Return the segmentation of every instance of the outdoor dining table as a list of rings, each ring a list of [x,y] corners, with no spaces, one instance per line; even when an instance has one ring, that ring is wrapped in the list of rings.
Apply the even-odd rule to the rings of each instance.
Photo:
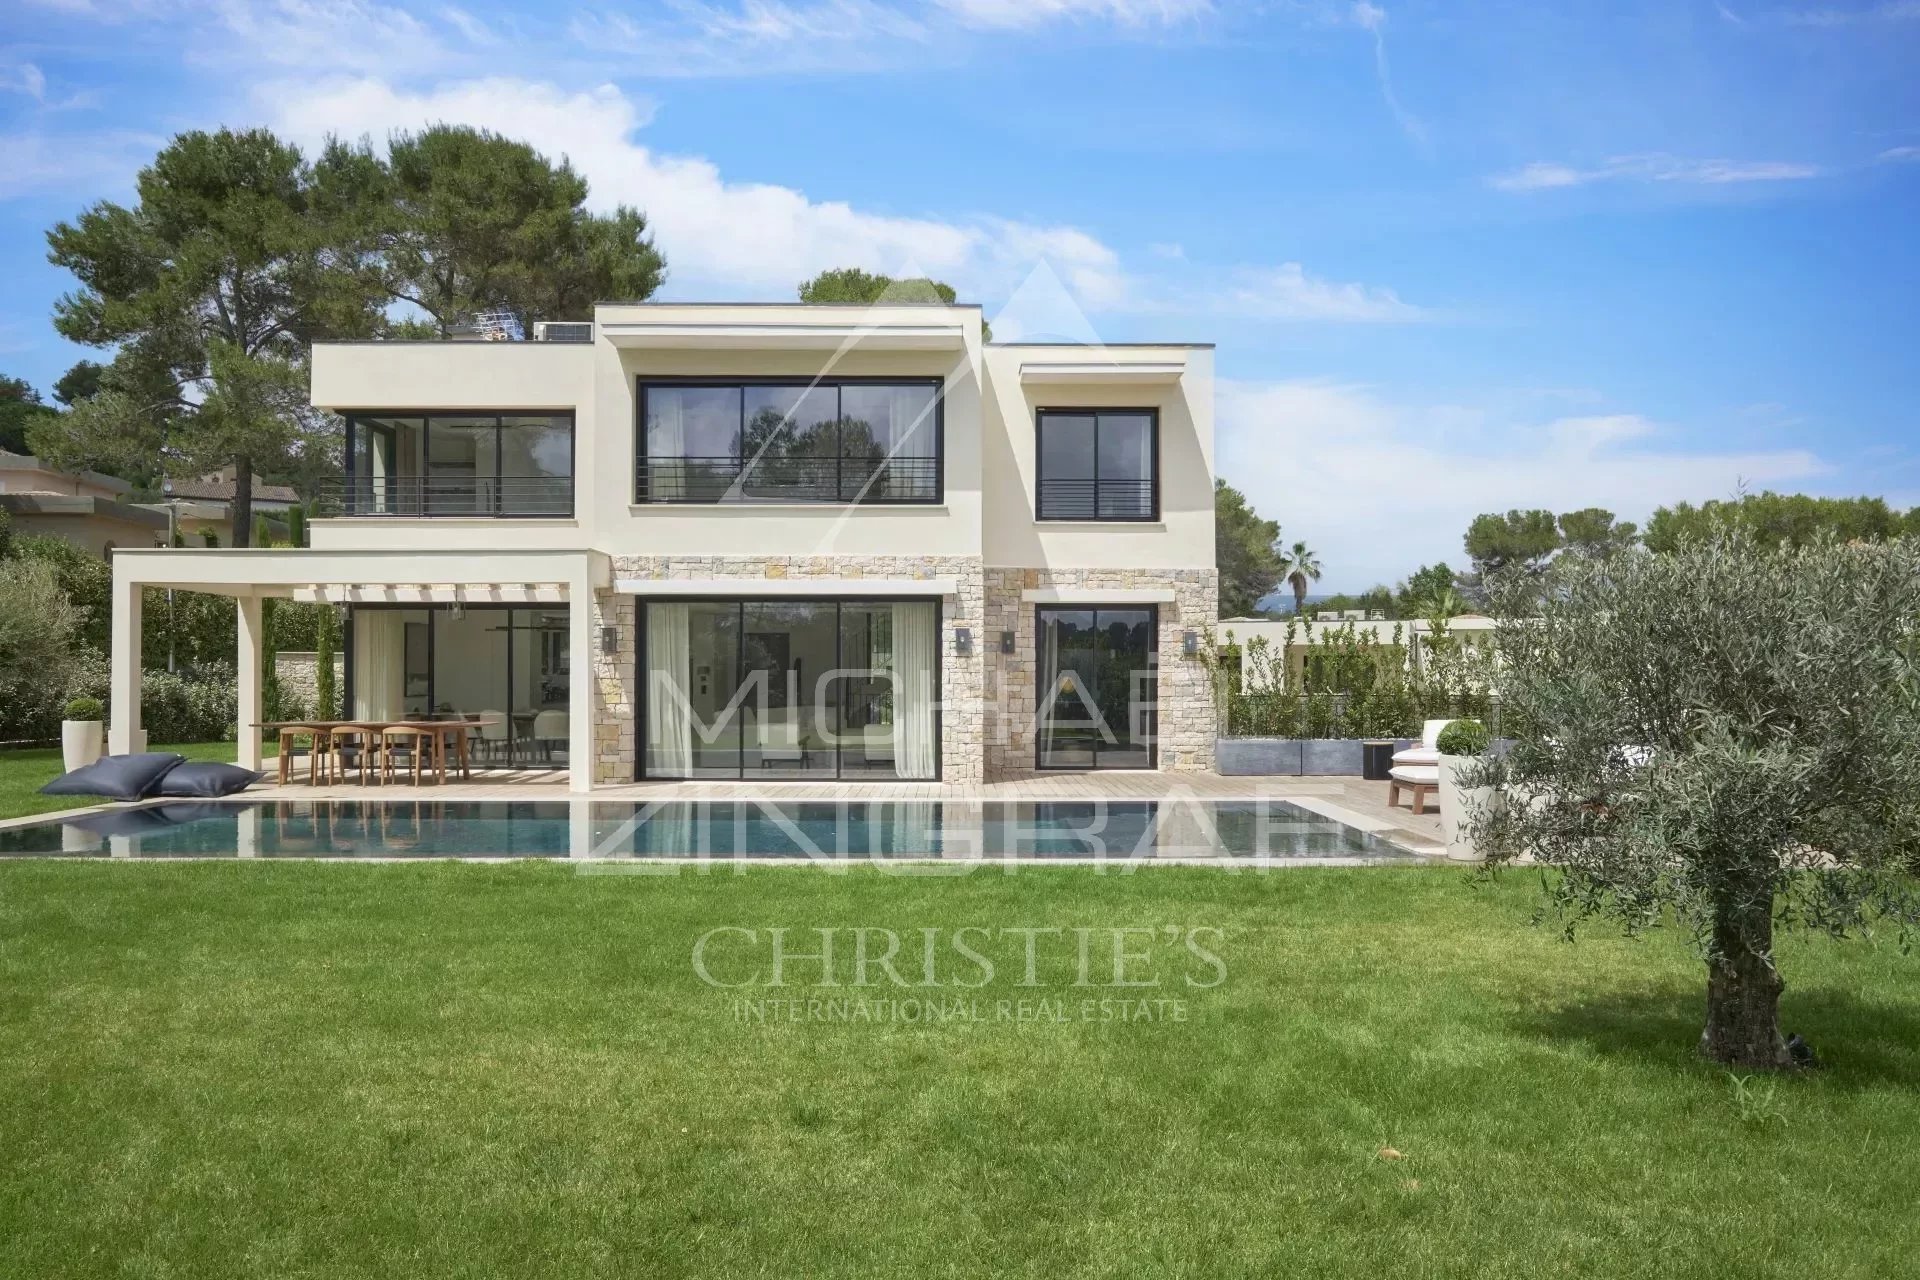
[[[289,759],[284,734],[290,730],[305,730],[329,735],[337,731],[357,731],[377,736],[389,729],[405,729],[429,735],[433,743],[433,759],[437,775],[444,780],[446,773],[448,739],[454,743],[455,764],[462,779],[470,778],[468,732],[484,721],[460,719],[368,718],[347,720],[298,720],[261,723],[257,728],[283,733],[280,761],[280,783],[286,783],[289,775]],[[361,778],[366,779],[366,771],[363,765]]]

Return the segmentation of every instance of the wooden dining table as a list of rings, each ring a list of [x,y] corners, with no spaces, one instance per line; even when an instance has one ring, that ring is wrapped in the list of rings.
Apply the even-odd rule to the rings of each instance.
[[[256,727],[265,731],[306,730],[328,733],[350,729],[377,736],[388,729],[404,729],[428,735],[433,743],[433,760],[437,777],[446,777],[448,741],[452,740],[456,767],[463,780],[471,777],[467,734],[488,721],[477,719],[366,718],[346,720],[301,720],[265,722]],[[282,752],[281,781],[286,782],[288,774],[287,755]],[[367,770],[362,766],[362,781],[367,781]]]

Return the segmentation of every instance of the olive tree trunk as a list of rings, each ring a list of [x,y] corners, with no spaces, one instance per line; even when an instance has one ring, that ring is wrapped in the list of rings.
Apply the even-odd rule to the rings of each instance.
[[[237,454],[234,459],[234,496],[230,506],[230,519],[232,527],[231,545],[238,547],[249,547],[252,542],[252,504],[253,470],[250,457]]]
[[[1710,1060],[1730,1066],[1768,1070],[1790,1068],[1793,1063],[1778,1025],[1779,1000],[1785,985],[1772,961],[1772,905],[1770,895],[1720,909],[1713,928],[1713,951],[1708,960],[1708,991],[1706,1021],[1701,1040],[1701,1053]]]

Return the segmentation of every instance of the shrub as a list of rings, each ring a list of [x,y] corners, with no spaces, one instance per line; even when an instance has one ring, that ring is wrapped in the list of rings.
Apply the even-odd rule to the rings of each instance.
[[[72,721],[100,721],[104,719],[104,704],[102,700],[94,697],[81,696],[70,699],[65,706],[65,719]]]
[[[142,725],[152,743],[178,743],[220,741],[233,737],[237,715],[237,689],[232,665],[211,664],[192,673],[190,678],[163,671],[145,671],[142,677]]]
[[[1455,719],[1444,727],[1437,737],[1436,744],[1439,754],[1454,756],[1476,756],[1484,753],[1491,744],[1491,732],[1478,719]]]
[[[43,739],[55,735],[70,676],[76,665],[75,650],[83,616],[62,589],[54,566],[24,558],[9,562],[0,577],[0,739]]]

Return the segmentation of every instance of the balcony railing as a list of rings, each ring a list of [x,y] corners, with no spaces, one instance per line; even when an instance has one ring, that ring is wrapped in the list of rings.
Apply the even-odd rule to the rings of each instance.
[[[384,479],[352,478],[323,486],[320,495],[320,515],[413,518],[451,517],[480,518],[565,518],[573,515],[573,479],[569,476],[470,478],[389,477]]]
[[[1039,482],[1037,516],[1042,519],[1087,520],[1152,520],[1155,515],[1154,480],[1090,479],[1044,479]]]
[[[640,459],[636,491],[641,502],[664,503],[795,502],[928,503],[940,498],[939,459],[932,457],[897,457],[879,462],[867,457],[777,457],[747,461],[731,456],[690,456]]]

